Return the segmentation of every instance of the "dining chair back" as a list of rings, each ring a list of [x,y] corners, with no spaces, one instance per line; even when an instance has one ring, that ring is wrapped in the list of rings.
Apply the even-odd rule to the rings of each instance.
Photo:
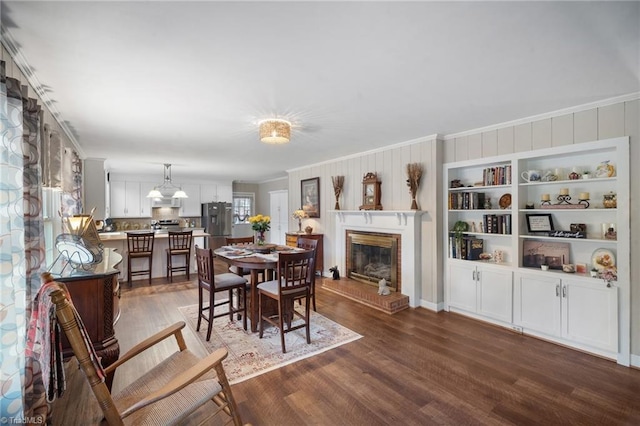
[[[305,328],[307,344],[311,344],[310,333],[310,293],[311,283],[315,273],[315,253],[310,250],[299,252],[284,252],[279,254],[277,266],[277,279],[258,284],[259,298],[259,316],[260,320],[259,337],[263,338],[264,323],[267,322],[280,329],[282,352],[286,354],[285,334],[298,329]],[[264,315],[264,305],[267,298],[275,300],[278,306],[277,315]],[[299,299],[304,301],[304,312],[297,311],[294,306],[294,302]],[[293,321],[297,317],[303,321],[294,325]]]
[[[167,277],[173,283],[173,272],[185,272],[188,280],[190,279],[191,247],[192,247],[193,231],[189,230],[190,231],[168,231],[168,248],[166,249],[167,273]],[[174,266],[173,259],[174,256],[184,256],[184,265],[180,264]]]
[[[314,253],[314,264],[317,264],[317,250],[318,240],[309,238],[299,237],[297,240],[297,247],[302,248],[308,250],[312,250]],[[314,311],[317,311],[316,306],[315,278],[315,277],[315,270],[311,277],[310,290],[311,294],[310,295],[312,303],[312,307]]]
[[[199,331],[202,319],[204,319],[208,322],[208,326],[206,340],[209,341],[210,339],[214,319],[222,316],[229,315],[229,320],[233,322],[233,313],[242,315],[243,327],[247,331],[247,292],[246,288],[247,282],[246,278],[230,273],[215,274],[214,270],[213,253],[212,248],[202,249],[196,245],[195,249],[197,270],[198,274],[198,317],[196,331]],[[215,302],[215,293],[228,291],[228,299]],[[214,308],[229,304],[228,311],[216,314],[215,315]],[[237,293],[237,307],[233,306],[233,293],[235,289]],[[204,301],[204,291],[208,291],[208,305]]]
[[[185,325],[184,321],[177,323],[159,332],[135,346],[103,371],[98,360],[90,354],[92,344],[83,337],[77,312],[62,289],[51,291],[51,299],[56,307],[56,318],[70,343],[74,354],[97,400],[108,425],[183,424],[198,408],[211,401],[217,405],[217,410],[211,410],[216,414],[227,413],[234,425],[239,426],[242,422],[222,362],[226,358],[228,353],[224,347],[201,359],[187,349],[181,330]],[[102,375],[112,373],[118,367],[142,352],[174,336],[179,350],[157,365],[112,397]]]
[[[155,235],[153,232],[127,232],[127,245],[128,249],[127,258],[127,279],[131,287],[132,283],[132,276],[143,275],[148,275],[149,283],[151,285],[153,260],[153,251]],[[133,270],[132,267],[132,261],[135,259],[147,259],[147,264],[148,268]]]

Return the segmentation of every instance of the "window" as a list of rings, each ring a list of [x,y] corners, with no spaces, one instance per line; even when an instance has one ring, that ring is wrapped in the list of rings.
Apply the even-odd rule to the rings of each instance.
[[[253,214],[254,204],[254,194],[250,193],[234,193],[233,198],[233,224],[249,224],[248,218]]]

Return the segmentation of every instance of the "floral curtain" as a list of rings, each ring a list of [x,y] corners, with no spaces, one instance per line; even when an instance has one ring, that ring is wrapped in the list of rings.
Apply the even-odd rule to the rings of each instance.
[[[44,401],[29,400],[24,389],[33,389],[33,368],[24,355],[27,328],[31,310],[31,302],[41,286],[39,276],[45,266],[44,228],[42,214],[42,182],[40,156],[41,107],[37,103],[37,99],[28,99],[26,86],[22,86],[18,80],[6,77],[4,61],[0,61],[0,121],[1,125],[0,146],[0,363],[0,419],[18,423],[26,415],[25,402],[31,407],[30,414],[46,408]]]

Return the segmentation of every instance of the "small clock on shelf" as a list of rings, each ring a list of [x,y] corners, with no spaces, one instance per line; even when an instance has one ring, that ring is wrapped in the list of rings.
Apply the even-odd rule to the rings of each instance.
[[[361,210],[382,210],[381,199],[381,183],[378,179],[377,174],[369,172],[364,176],[363,181],[363,204],[358,208]]]

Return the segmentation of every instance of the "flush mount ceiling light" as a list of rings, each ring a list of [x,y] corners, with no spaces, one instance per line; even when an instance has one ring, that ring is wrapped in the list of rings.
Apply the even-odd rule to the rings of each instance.
[[[171,177],[171,164],[164,163],[165,168],[164,173],[164,182],[160,185],[155,187],[151,190],[147,196],[147,198],[160,198],[167,197],[172,193],[171,198],[188,198],[187,194],[180,187],[176,185],[172,184]]]
[[[291,123],[288,121],[280,119],[269,119],[261,121],[259,124],[260,128],[260,140],[265,143],[274,144],[281,144],[289,142],[291,130]]]

